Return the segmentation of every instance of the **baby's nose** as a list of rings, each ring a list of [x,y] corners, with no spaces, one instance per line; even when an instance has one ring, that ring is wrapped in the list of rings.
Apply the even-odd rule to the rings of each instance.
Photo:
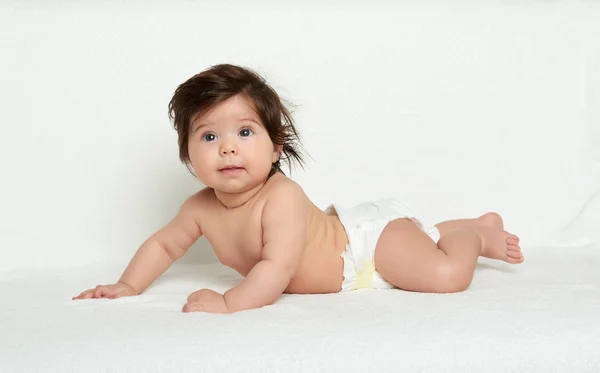
[[[224,155],[231,154],[235,154],[236,152],[236,148],[230,141],[228,144],[224,144],[221,149],[222,154]]]

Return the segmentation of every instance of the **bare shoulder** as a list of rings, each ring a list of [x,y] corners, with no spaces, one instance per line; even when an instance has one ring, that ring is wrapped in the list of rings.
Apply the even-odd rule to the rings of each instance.
[[[199,226],[203,216],[210,212],[215,206],[214,199],[215,201],[215,196],[212,188],[206,187],[193,194],[186,199],[182,205],[180,209],[180,214],[186,215],[193,218]]]
[[[273,180],[265,194],[266,199],[265,208],[275,208],[293,204],[297,204],[309,206],[310,205],[310,201],[301,186],[291,179],[281,174],[277,179]]]
[[[307,212],[310,210],[311,202],[300,185],[294,181],[282,175],[269,186],[265,196],[265,201],[262,213],[262,219],[263,225],[275,225],[279,226],[285,222],[289,223],[290,219],[299,220],[306,216]]]
[[[159,243],[167,252],[172,259],[180,258],[197,239],[203,235],[202,216],[208,205],[209,192],[203,189],[189,197],[184,201],[175,217],[167,224],[156,232],[154,236]]]

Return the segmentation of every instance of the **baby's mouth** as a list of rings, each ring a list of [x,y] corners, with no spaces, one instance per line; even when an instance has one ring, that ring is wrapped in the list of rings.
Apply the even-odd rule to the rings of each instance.
[[[240,174],[241,174],[244,169],[243,167],[233,166],[228,166],[219,170],[219,173],[223,175],[234,176]]]
[[[231,167],[226,167],[219,170],[221,171],[225,171],[229,170],[230,171],[234,170],[243,169],[243,167],[229,166]]]

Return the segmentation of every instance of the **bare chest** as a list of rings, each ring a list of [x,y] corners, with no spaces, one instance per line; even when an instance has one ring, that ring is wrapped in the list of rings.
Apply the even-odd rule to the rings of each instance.
[[[261,210],[253,208],[251,209],[231,212],[227,211],[222,211],[214,212],[207,222],[203,223],[203,234],[212,246],[216,256],[222,264],[232,268],[244,276],[251,270],[254,265],[260,261],[263,244],[261,217]]]

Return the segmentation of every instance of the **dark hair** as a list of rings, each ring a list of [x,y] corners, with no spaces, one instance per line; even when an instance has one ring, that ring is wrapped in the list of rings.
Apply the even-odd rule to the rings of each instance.
[[[304,162],[299,149],[300,139],[289,110],[283,104],[275,90],[268,85],[263,77],[248,68],[227,64],[217,64],[193,76],[178,86],[168,106],[169,116],[178,135],[179,157],[191,173],[188,146],[188,140],[191,129],[191,118],[197,114],[201,115],[210,110],[217,104],[239,94],[253,103],[254,108],[273,143],[281,146],[291,173],[291,162],[296,161],[302,168]],[[273,163],[269,178],[276,172],[282,172],[279,161]]]

